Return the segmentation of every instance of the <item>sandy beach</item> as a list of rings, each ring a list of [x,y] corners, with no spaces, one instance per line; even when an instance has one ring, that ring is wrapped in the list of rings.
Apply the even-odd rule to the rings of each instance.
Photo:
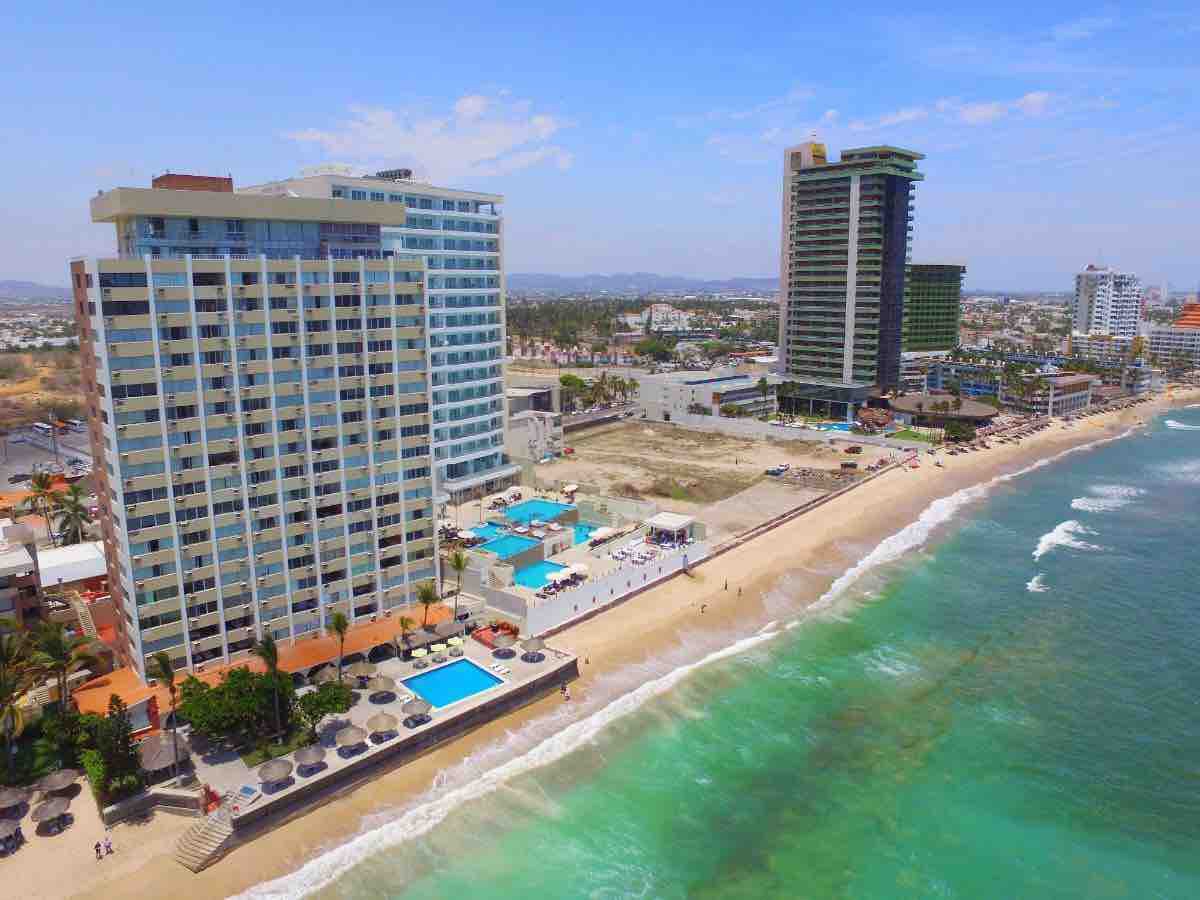
[[[332,793],[324,803],[254,836],[212,867],[194,876],[170,857],[176,838],[194,821],[159,813],[146,822],[118,825],[111,834],[118,853],[97,863],[90,846],[103,835],[89,797],[75,800],[76,825],[55,838],[33,837],[17,856],[4,862],[24,898],[63,897],[151,898],[176,889],[189,899],[226,897],[293,871],[316,855],[387,819],[444,781],[444,769],[460,775],[507,758],[502,753],[588,715],[636,683],[640,673],[660,672],[664,659],[683,661],[699,647],[716,648],[758,628],[772,616],[770,593],[786,576],[790,602],[803,605],[819,599],[835,579],[884,539],[917,518],[932,501],[1073,447],[1118,435],[1172,405],[1200,401],[1200,390],[1192,389],[1124,410],[1078,421],[1066,427],[1058,423],[1017,445],[993,444],[993,450],[943,458],[944,469],[924,461],[918,470],[893,470],[678,577],[551,638],[550,643],[578,654],[584,661],[570,704],[551,696],[370,781]]]

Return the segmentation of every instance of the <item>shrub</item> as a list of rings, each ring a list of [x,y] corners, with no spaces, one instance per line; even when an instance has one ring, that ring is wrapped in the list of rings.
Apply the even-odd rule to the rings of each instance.
[[[97,750],[85,750],[81,755],[82,764],[88,778],[94,796],[98,804],[102,806],[107,805],[106,799],[107,795],[106,787],[107,779],[103,758]]]

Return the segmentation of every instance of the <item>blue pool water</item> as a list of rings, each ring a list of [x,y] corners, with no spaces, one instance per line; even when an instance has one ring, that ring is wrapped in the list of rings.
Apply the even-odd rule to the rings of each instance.
[[[528,524],[535,519],[547,522],[554,520],[565,512],[573,508],[569,505],[541,499],[530,499],[517,504],[505,510],[504,515],[510,522]]]
[[[847,423],[833,423],[831,424],[823,424],[815,427],[819,430],[828,431],[850,432],[853,427]]]
[[[449,664],[403,680],[403,684],[411,691],[427,701],[435,708],[444,707],[500,684],[502,680],[467,659],[460,659]]]
[[[474,534],[483,539],[490,541],[505,535],[506,531],[503,527],[493,523],[488,522],[471,529]]]
[[[583,522],[576,522],[573,527],[574,533],[573,538],[574,544],[579,544],[587,542],[591,535],[599,526]]]
[[[535,546],[540,542],[535,539],[514,535],[505,535],[481,545],[479,549],[492,552],[502,559],[509,558]]]
[[[542,561],[516,571],[513,577],[517,584],[536,590],[542,588],[547,582],[549,573],[565,568],[564,566],[547,561]]]

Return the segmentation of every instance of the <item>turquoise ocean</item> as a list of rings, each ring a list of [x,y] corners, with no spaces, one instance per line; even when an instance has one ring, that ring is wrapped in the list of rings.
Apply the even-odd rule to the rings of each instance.
[[[368,821],[359,837],[318,856],[296,873],[251,891],[254,896],[545,898],[1197,898],[1200,887],[1200,409],[1178,409],[1132,433],[937,502],[915,523],[873,550],[807,615],[788,605],[789,578],[768,599],[776,620],[724,647],[698,636],[692,655],[613,675],[595,709],[564,711],[454,768],[416,805]]]

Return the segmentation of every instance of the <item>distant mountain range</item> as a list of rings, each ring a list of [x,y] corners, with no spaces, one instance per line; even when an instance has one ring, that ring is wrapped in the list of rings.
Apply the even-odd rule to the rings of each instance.
[[[71,295],[70,288],[41,284],[35,282],[16,280],[0,280],[0,301],[60,300],[69,302]]]
[[[635,273],[593,274],[569,276],[541,273],[510,273],[507,277],[508,291],[518,293],[582,293],[643,294],[673,292],[693,293],[742,292],[762,294],[778,290],[778,278],[744,277],[716,280],[710,280],[639,272]]]

